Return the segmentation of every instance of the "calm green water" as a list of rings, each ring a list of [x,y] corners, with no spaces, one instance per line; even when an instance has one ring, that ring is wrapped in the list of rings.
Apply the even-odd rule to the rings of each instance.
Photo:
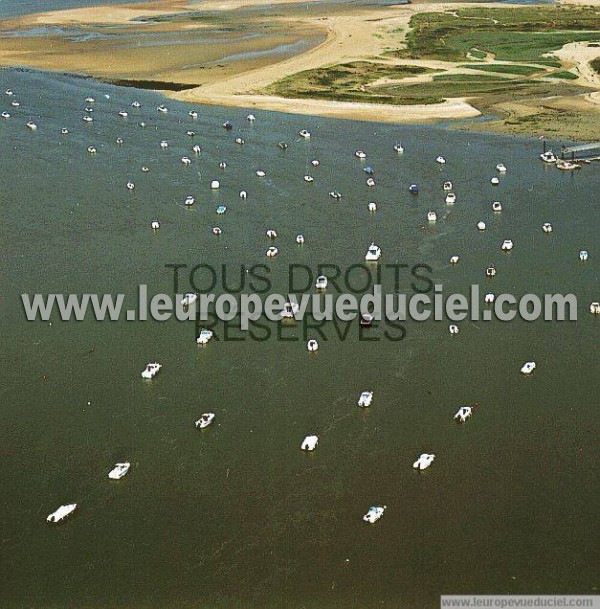
[[[541,166],[538,141],[257,112],[254,126],[240,109],[199,108],[200,119],[191,121],[187,106],[166,100],[169,114],[157,114],[158,95],[65,76],[8,70],[0,72],[0,106],[13,116],[0,122],[0,313],[2,317],[0,463],[3,497],[0,604],[4,608],[372,608],[422,609],[436,607],[441,593],[598,593],[598,321],[586,312],[590,301],[600,299],[598,233],[600,174],[596,164],[572,175]],[[288,264],[360,264],[372,239],[383,248],[382,263],[428,264],[446,292],[465,291],[475,281],[484,292],[575,292],[581,303],[578,323],[461,323],[459,336],[449,336],[446,323],[407,323],[405,341],[385,341],[383,327],[369,331],[378,341],[359,341],[355,325],[345,342],[328,326],[318,354],[308,355],[300,325],[285,332],[298,341],[213,341],[203,350],[194,343],[194,323],[156,322],[26,322],[18,294],[25,292],[123,292],[133,305],[138,283],[148,283],[150,293],[173,292],[172,275],[165,263],[224,265],[237,276],[240,265],[268,264],[275,289],[286,289]],[[45,516],[64,502],[79,502],[80,510],[61,526],[47,526]],[[468,425],[456,426],[451,418],[460,405],[476,401],[482,405]],[[134,464],[127,478],[113,484],[106,476],[115,461],[126,459]],[[352,154],[364,147],[378,184],[369,190],[361,164]],[[361,517],[372,503],[389,507],[377,526],[365,525]],[[437,460],[423,476],[410,467],[420,452],[434,452]],[[267,228],[277,229],[280,255],[270,262],[265,257]],[[140,371],[154,357],[165,366],[154,382],[142,382]],[[192,422],[209,409],[217,413],[216,423],[202,434]],[[307,456],[298,447],[308,433],[320,434],[319,449]],[[441,184],[452,178],[459,201],[447,209]],[[374,406],[364,411],[355,406],[360,390],[375,390]],[[93,124],[81,121],[87,94],[96,98]],[[488,183],[499,161],[510,169],[496,189]],[[301,181],[312,158],[320,159],[312,186]],[[539,365],[532,379],[520,376],[519,367],[531,358]],[[188,168],[180,163],[195,142],[204,149]],[[428,209],[439,212],[436,226],[424,226]],[[5,88],[11,87],[22,107],[12,109]],[[485,281],[485,266],[496,263],[498,277]],[[505,237],[516,243],[509,256],[499,250]],[[326,197],[333,187],[344,193],[339,204]],[[188,193],[197,197],[193,210],[182,207]],[[501,200],[505,212],[493,215],[491,201]],[[402,157],[391,150],[397,140],[407,147]],[[422,188],[417,198],[406,191],[412,181]],[[309,142],[295,135],[304,127],[313,133]],[[591,252],[586,265],[577,259],[583,247]],[[148,229],[154,217],[162,223],[157,235]],[[229,206],[223,219],[214,212],[220,203]],[[228,134],[219,125],[228,118],[235,126]],[[543,222],[553,222],[553,235],[541,232]],[[209,230],[217,223],[224,229],[218,240]],[[208,189],[215,177],[223,182],[219,192]],[[460,253],[461,263],[451,269],[448,258]],[[410,276],[402,275],[402,291],[410,291]],[[29,118],[38,122],[36,133],[24,127]],[[443,168],[433,161],[439,153],[449,160]],[[367,201],[378,202],[377,214],[367,212]],[[250,193],[245,204],[237,196],[241,187]],[[476,231],[479,219],[488,222],[487,232]],[[301,248],[293,240],[299,232],[307,239]],[[257,168],[266,168],[266,180],[253,175]],[[282,139],[290,144],[286,153],[276,148]],[[85,152],[90,143],[99,149],[94,157]],[[135,98],[143,104],[139,111],[128,106]],[[185,273],[180,290],[190,289]],[[240,133],[247,145],[233,143]]]

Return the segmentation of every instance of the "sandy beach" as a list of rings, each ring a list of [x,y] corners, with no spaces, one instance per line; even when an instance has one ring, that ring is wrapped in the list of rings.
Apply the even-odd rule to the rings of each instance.
[[[424,66],[454,74],[472,74],[457,62],[429,62],[412,59],[383,58],[389,49],[401,47],[412,16],[419,13],[474,8],[474,3],[425,2],[399,6],[352,7],[344,12],[338,5],[325,10],[322,5],[306,3],[306,12],[299,14],[290,0],[278,3],[280,9],[274,17],[251,13],[261,4],[254,0],[212,0],[197,4],[180,0],[167,0],[149,4],[143,3],[54,11],[1,22],[0,31],[14,34],[0,38],[0,66],[24,65],[42,69],[78,72],[106,79],[152,80],[198,86],[184,90],[165,92],[168,96],[191,103],[260,108],[295,113],[403,123],[472,118],[481,113],[466,96],[445,98],[442,103],[405,105],[341,102],[318,99],[297,99],[265,94],[265,89],[286,76],[317,68],[358,61],[382,60],[397,66]],[[595,114],[599,111],[592,95],[600,89],[600,79],[588,63],[600,55],[600,48],[573,42],[556,53],[566,69],[575,69],[577,84],[590,89],[590,93],[568,101],[582,112]],[[52,28],[74,28],[75,36],[81,31],[98,35],[82,45],[72,36],[63,36]],[[216,33],[215,19],[224,24],[225,35],[219,32],[218,44],[205,44]],[[522,105],[505,104],[497,109],[513,116]],[[28,35],[28,31],[41,26],[49,28],[47,37]],[[565,0],[568,4],[598,4],[598,0],[587,1]],[[432,76],[424,75],[407,82],[431,82]],[[160,54],[155,45],[159,35],[161,39]],[[385,78],[368,86],[387,84]],[[485,4],[486,7],[507,7],[500,4]],[[136,37],[137,43],[128,43],[129,37]],[[494,57],[487,57],[486,63],[494,62]],[[240,21],[244,21],[243,32],[241,36]]]

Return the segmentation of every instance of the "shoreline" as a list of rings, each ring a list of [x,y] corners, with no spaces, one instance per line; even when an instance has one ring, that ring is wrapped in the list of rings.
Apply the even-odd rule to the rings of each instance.
[[[293,0],[284,0],[277,5],[283,12],[273,19],[275,31],[267,36],[259,29],[264,25],[259,18],[248,23],[249,32],[260,32],[253,40],[236,39],[234,34],[216,49],[199,43],[194,36],[211,37],[215,31],[202,15],[215,10],[233,30],[237,21],[228,21],[240,11],[259,7],[258,0],[211,0],[198,4],[185,0],[162,0],[150,4],[138,3],[60,10],[0,21],[0,31],[23,31],[23,36],[0,37],[0,67],[24,66],[51,72],[77,72],[108,82],[130,86],[146,83],[142,88],[155,90],[170,98],[189,103],[260,109],[299,114],[403,124],[427,124],[475,118],[484,114],[467,95],[444,97],[441,103],[395,105],[355,101],[344,101],[266,94],[265,89],[286,76],[326,66],[377,60],[383,65],[402,66],[426,65],[455,74],[465,74],[458,63],[388,58],[384,55],[391,45],[401,45],[412,17],[417,14],[479,7],[519,9],[530,5],[428,1],[416,4],[375,7],[354,7],[351,15],[337,7],[329,14],[312,14],[301,16],[285,13],[285,8],[293,6]],[[595,74],[587,62],[600,55],[600,49],[572,42],[556,52],[562,64],[576,71],[577,84],[590,90],[585,94],[501,103],[485,109],[504,118],[479,122],[466,128],[509,134],[537,135],[537,131],[528,132],[527,118],[537,114],[549,120],[548,135],[573,139],[598,139],[594,124],[600,117],[600,76]],[[120,42],[143,35],[148,47],[129,49],[101,39],[88,42],[84,51],[76,53],[82,46],[58,36],[26,36],[26,30],[40,26],[71,28],[105,32],[118,27],[115,35]],[[575,131],[551,117],[567,111],[584,117]],[[300,41],[309,48],[282,58],[272,49],[289,49]],[[157,54],[152,36],[167,37],[166,52]],[[600,0],[562,0],[567,5],[600,5]],[[432,77],[422,76],[406,82],[429,82]],[[160,18],[179,14],[176,20]],[[387,84],[385,78],[375,84]],[[487,66],[495,61],[486,59]]]

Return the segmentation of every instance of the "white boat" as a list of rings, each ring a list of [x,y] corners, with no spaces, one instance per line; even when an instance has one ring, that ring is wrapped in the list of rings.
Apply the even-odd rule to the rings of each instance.
[[[131,191],[135,189],[135,184],[133,182],[129,181],[128,181],[126,185],[127,189]]]
[[[168,109],[162,104],[157,107],[157,111],[164,113],[167,113],[168,111]]]
[[[250,114],[246,117],[248,121],[253,122],[257,119],[256,118],[253,114]]]
[[[584,250],[581,250],[579,253],[579,259],[582,261],[587,261],[587,260],[589,256],[588,251]]]
[[[595,301],[597,302],[592,302],[590,305],[590,312],[594,315],[600,315],[600,302]]]
[[[444,164],[446,163],[446,159],[442,156],[441,155],[436,158],[436,162],[440,164]]]
[[[194,293],[187,293],[182,299],[180,304],[184,307],[188,307],[192,304],[198,300],[198,295]]]
[[[341,200],[342,196],[342,195],[339,191],[335,190],[329,192],[329,196],[332,198],[336,200]]]
[[[280,317],[283,319],[294,319],[300,308],[299,303],[287,302],[284,305],[284,307],[280,313]]]
[[[239,145],[243,145],[245,144],[245,140],[243,138],[239,137],[235,139],[235,143]]]
[[[550,234],[553,230],[553,228],[551,224],[549,223],[545,223],[542,227],[543,232],[547,234]]]
[[[445,200],[446,204],[451,205],[455,203],[456,201],[456,194],[451,192],[449,192],[446,196]]]
[[[5,95],[9,96],[13,96],[14,94],[14,93],[11,89],[7,89],[6,91],[5,89]]]
[[[489,305],[489,304],[493,304],[495,300],[495,295],[492,293],[487,293],[484,298],[484,302]]]
[[[222,229],[219,227],[214,227],[213,226],[212,231],[213,234],[218,236],[222,234]]]
[[[186,130],[186,135],[190,137],[195,137],[196,133],[192,130],[188,130],[187,132]]]
[[[531,362],[526,362],[521,368],[521,373],[528,375],[532,373],[536,368],[536,363],[533,361],[529,361]]]
[[[366,153],[362,150],[358,150],[354,152],[355,156],[356,157],[360,159],[366,159]]]
[[[434,454],[423,453],[419,457],[413,464],[413,468],[420,470],[424,470],[428,468],[433,462],[435,458]]]
[[[514,245],[513,241],[509,239],[503,241],[501,248],[504,251],[510,251],[513,249]]]
[[[371,212],[376,212],[377,210],[377,206],[375,202],[369,202],[368,206],[368,210]]]
[[[131,466],[130,462],[123,462],[121,463],[116,463],[113,469],[108,473],[108,477],[113,480],[117,480],[123,478],[128,472]]]
[[[310,139],[311,135],[310,132],[305,129],[302,129],[299,133],[299,134],[302,138],[309,139]]]
[[[266,256],[270,258],[272,258],[278,255],[279,251],[277,247],[272,246],[270,247],[269,247],[266,253]]]
[[[557,169],[564,170],[573,170],[580,169],[582,165],[568,161],[560,160],[562,159],[557,159],[556,161],[556,165]]]
[[[296,243],[299,244],[303,244],[305,240],[303,235],[300,234],[296,236]]]
[[[363,391],[360,395],[358,401],[358,406],[362,407],[363,408],[368,407],[371,405],[373,397],[373,391]]]
[[[273,239],[277,238],[277,234],[275,230],[271,229],[270,229],[266,231],[266,236],[271,239]]]
[[[452,191],[453,185],[451,181],[445,181],[443,184],[443,190],[448,192]]]
[[[453,324],[451,325],[449,325],[449,332],[451,335],[455,335],[459,333],[459,327]]]
[[[369,177],[366,181],[367,186],[371,187],[374,186],[375,186],[375,180],[371,177]]]
[[[501,173],[506,173],[507,169],[505,165],[501,163],[500,163],[496,165],[496,170]]]
[[[0,115],[2,118],[7,119],[11,117],[10,113],[3,111]]]
[[[404,147],[399,143],[398,143],[394,145],[394,151],[400,154],[404,152]]]
[[[450,262],[452,264],[456,264],[458,263],[460,259],[458,255],[453,255],[452,257],[451,255]]]
[[[257,170],[256,173],[257,176],[260,177],[264,177],[266,176],[266,172],[263,170]]]
[[[147,364],[145,368],[141,374],[142,378],[147,379],[152,379],[161,369],[162,365],[155,361],[152,361]]]
[[[371,506],[368,511],[363,517],[363,521],[367,522],[372,524],[378,521],[382,516],[387,506]]]
[[[301,445],[301,450],[310,451],[315,450],[318,444],[318,436],[314,435],[306,436]]]
[[[478,230],[482,231],[486,229],[486,225],[485,222],[481,221],[477,223],[477,226]]]
[[[219,189],[220,187],[220,182],[217,180],[213,180],[210,185],[211,189]]]
[[[196,119],[198,116],[198,112],[194,110],[190,110],[188,113],[188,114],[191,118]]]
[[[324,290],[326,289],[328,284],[328,280],[326,276],[320,275],[322,276],[317,277],[316,284],[316,288],[319,290]]]
[[[497,272],[495,267],[492,265],[490,265],[486,270],[486,276],[489,277],[493,277],[495,276]]]
[[[196,340],[197,344],[199,344],[203,345],[207,344],[214,334],[214,332],[208,329],[205,328],[200,331],[199,335]]]
[[[502,205],[500,202],[496,201],[492,203],[492,208],[494,212],[501,212],[502,210]]]
[[[309,352],[315,352],[317,351],[319,347],[318,342],[314,339],[312,339],[307,342],[307,348]]]
[[[184,201],[184,205],[186,206],[190,206],[194,205],[195,201],[195,199],[192,195],[188,195]]]
[[[119,111],[118,114],[121,117],[126,118],[128,115],[129,114],[125,111]]]
[[[227,163],[223,161],[219,163],[219,167],[221,170],[225,170],[227,166]]]
[[[321,164],[320,163],[317,159],[313,159],[311,162],[311,164],[313,167],[317,167]]]
[[[14,102],[11,102],[11,106],[16,107],[14,108],[20,107],[20,102],[16,101],[12,101]]]
[[[37,130],[37,125],[32,121],[28,121],[26,124],[27,128],[34,131]]]
[[[539,157],[543,162],[551,164],[551,163],[555,163],[558,159],[554,153],[550,150],[548,151],[543,153],[539,155]]]
[[[85,99],[86,103],[94,103],[95,101],[96,100],[92,97],[88,97]]]
[[[141,104],[137,101],[133,101],[131,104],[132,107],[137,108],[141,108]]]
[[[248,195],[247,196],[247,191],[243,190],[242,189],[239,193],[239,195],[240,199],[245,200],[246,200]]]
[[[156,220],[155,220],[151,222],[151,229],[154,230],[158,230],[160,227],[160,223]]]
[[[200,154],[201,152],[201,147],[197,144],[193,146],[192,151],[196,154]]]
[[[210,412],[208,413],[204,413],[195,423],[195,427],[198,429],[203,429],[209,426],[213,421],[215,417],[215,413]]]
[[[182,165],[183,164],[187,166],[191,164],[191,160],[189,157],[185,156],[181,158]]]
[[[490,181],[492,185],[498,185],[500,181],[498,177],[492,177]]]
[[[160,147],[161,149],[165,149],[168,148],[169,145],[167,141],[166,140],[162,140],[160,143]]]
[[[380,258],[382,253],[380,247],[372,243],[368,248],[365,256],[365,260],[373,262],[374,261],[378,261]]]
[[[429,211],[427,215],[427,220],[431,223],[433,223],[437,221],[437,214],[433,211]]]
[[[85,122],[93,122],[93,118],[91,117],[92,116],[86,115],[82,117],[82,120]]]
[[[47,522],[52,523],[58,523],[72,513],[77,507],[77,503],[69,504],[62,505],[54,512],[47,516]]]
[[[116,138],[116,142],[118,145],[122,145],[124,140],[122,139],[124,138],[118,137]]]
[[[465,406],[460,408],[454,416],[454,420],[458,421],[458,422],[462,423],[466,422],[466,420],[472,416],[472,407],[468,406]]]
[[[97,151],[96,147],[90,145],[87,149],[87,152],[91,154],[95,154]]]

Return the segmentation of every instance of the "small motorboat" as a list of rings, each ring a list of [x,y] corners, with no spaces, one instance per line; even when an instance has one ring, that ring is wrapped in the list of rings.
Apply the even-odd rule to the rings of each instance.
[[[362,150],[358,150],[354,152],[355,157],[356,157],[362,160],[366,159],[366,153]]]
[[[329,196],[332,198],[336,200],[341,200],[342,196],[342,195],[339,191],[335,190],[329,192]]]
[[[131,191],[132,191],[135,189],[135,185],[132,181],[128,181],[126,184],[127,189]]]
[[[194,110],[190,110],[188,113],[189,116],[194,119],[198,118],[198,112]]]
[[[197,344],[203,345],[207,344],[214,335],[214,332],[208,329],[205,328],[200,331],[199,335],[196,340]]]
[[[266,176],[266,172],[263,170],[257,170],[256,173],[257,176],[262,178]]]
[[[437,216],[436,212],[432,211],[429,211],[427,214],[427,218],[428,222],[433,223],[437,221]]]
[[[319,347],[318,342],[314,339],[312,339],[307,342],[307,348],[309,352],[315,352],[317,351]]]
[[[6,111],[3,111],[0,115],[2,118],[6,119],[10,118],[11,114]]]
[[[228,131],[233,129],[233,126],[231,122],[229,121],[225,121],[222,125],[223,128]]]
[[[328,280],[326,276],[320,275],[322,276],[317,277],[316,284],[316,288],[319,290],[324,290],[326,289],[328,284]]]
[[[365,256],[365,260],[370,262],[374,262],[379,260],[381,256],[382,252],[380,247],[372,243],[368,248]]]
[[[492,177],[490,181],[492,185],[498,185],[500,181],[498,177]]]
[[[91,145],[87,147],[87,152],[91,154],[95,154],[97,151],[96,147]]]
[[[96,100],[92,97],[87,97],[85,100],[86,103],[94,103],[95,101]]]
[[[116,142],[118,145],[122,145],[124,141],[123,138],[119,137],[116,138]]]
[[[497,213],[502,211],[502,205],[500,202],[496,201],[494,203],[493,201],[492,207],[493,211]]]
[[[257,119],[256,118],[253,114],[248,114],[246,118],[248,121],[253,122]]]
[[[486,226],[485,222],[481,221],[479,221],[477,225],[478,230],[482,231],[486,230]]]
[[[492,293],[487,293],[484,298],[484,302],[489,305],[493,304],[495,300],[495,295]]]
[[[375,202],[369,202],[368,206],[368,210],[371,212],[376,212],[377,210],[377,206]]]
[[[121,463],[116,463],[113,469],[108,473],[108,477],[113,480],[117,480],[123,478],[128,472],[131,466],[130,462],[123,462]]]
[[[192,151],[196,154],[200,154],[201,152],[201,147],[197,144],[193,146]]]
[[[14,102],[11,102],[11,106],[15,107],[16,108],[20,107],[20,102],[16,101],[12,101]]]
[[[374,170],[371,166],[367,166],[362,170],[368,175],[374,175]]]
[[[266,231],[266,236],[271,239],[275,239],[278,236],[276,231],[272,229],[270,229]]]
[[[37,124],[32,121],[28,121],[26,124],[27,128],[34,131],[37,130]]]
[[[131,104],[131,107],[137,108],[141,108],[141,104],[137,101],[133,101]]]
[[[545,223],[544,225],[543,223],[542,229],[544,233],[548,234],[552,233],[553,229],[552,225],[549,223]]]
[[[243,145],[245,144],[245,140],[243,138],[239,137],[235,139],[235,143],[239,145]]]
[[[220,182],[217,180],[213,180],[210,185],[211,189],[215,190],[220,188]]]
[[[169,145],[167,141],[166,140],[162,140],[159,144],[161,149],[167,149]]]
[[[142,165],[141,170],[144,173],[148,173],[149,171],[149,167],[145,166],[143,166]]]
[[[5,91],[5,95],[9,96],[13,96],[14,94],[13,90],[9,89],[6,89]]]
[[[311,135],[310,132],[305,129],[302,129],[299,133],[300,136],[305,139],[310,139]]]
[[[278,255],[279,251],[277,247],[272,246],[268,248],[266,254],[267,257],[272,258]]]
[[[594,315],[600,315],[600,303],[595,301],[590,304],[590,312]]]
[[[299,304],[287,301],[284,305],[283,309],[280,313],[280,317],[283,319],[294,319],[296,314],[299,312],[300,308]]]
[[[160,223],[156,220],[155,220],[151,222],[151,229],[154,230],[158,230],[160,227]]]
[[[548,151],[543,153],[539,155],[539,157],[544,163],[553,164],[551,163],[556,163],[558,159],[551,149]]]
[[[510,251],[513,249],[514,245],[513,241],[509,239],[505,240],[504,240],[501,246],[502,251]]]
[[[411,184],[409,187],[409,192],[414,195],[418,194],[419,193],[419,189],[417,185],[418,184]]]
[[[468,406],[462,406],[457,412],[454,416],[454,420],[460,423],[466,422],[468,418],[472,417],[472,407]]]
[[[128,117],[128,112],[122,110],[118,112],[118,116],[124,118]]]
[[[458,263],[460,259],[458,255],[453,255],[452,257],[451,255],[450,262],[452,264],[458,264]]]
[[[393,146],[394,151],[400,154],[404,152],[404,147],[399,143],[398,143]]]
[[[93,118],[91,116],[87,115],[86,115],[82,117],[82,121],[90,123],[93,122]]]
[[[521,368],[521,373],[528,375],[532,373],[536,368],[536,363],[533,361],[529,361],[524,364]]]
[[[184,307],[188,307],[192,304],[198,300],[198,295],[194,293],[187,293],[182,299],[180,304]]]
[[[94,111],[95,110],[91,107],[88,107],[84,108],[84,111],[88,113],[93,113]]]
[[[374,178],[370,177],[366,180],[366,185],[370,187],[371,187],[375,186],[375,182]]]
[[[452,324],[452,325],[449,326],[449,333],[452,335],[456,335],[459,333],[459,329],[457,325]]]
[[[313,159],[311,162],[311,164],[313,167],[317,167],[321,164],[320,163],[317,159]]]
[[[162,113],[167,113],[168,111],[167,107],[164,105],[162,104],[157,107],[157,111],[161,112]]]
[[[556,165],[557,169],[562,170],[572,170],[581,169],[581,165],[580,164],[562,160],[561,159],[557,159],[556,161]]]
[[[283,150],[287,150],[288,146],[288,144],[284,142],[279,142],[277,145],[279,149]]]
[[[423,453],[419,457],[413,464],[413,468],[421,471],[427,469],[433,462],[435,458],[434,454]]]
[[[223,205],[219,205],[216,210],[216,213],[219,215],[223,215],[227,211],[227,207]]]
[[[443,190],[447,192],[448,192],[452,191],[453,185],[451,181],[445,181],[443,184]]]
[[[184,205],[186,206],[190,206],[194,205],[195,201],[195,199],[192,195],[188,195],[184,201]]]
[[[302,244],[303,244],[305,240],[303,235],[300,234],[296,236],[296,243],[301,245]]]
[[[501,163],[500,163],[496,165],[496,170],[500,173],[506,173],[507,171],[507,169],[505,165]]]
[[[187,136],[191,137],[195,137],[196,133],[192,130],[187,130],[186,133]]]
[[[314,435],[306,436],[301,445],[301,450],[308,451],[314,451],[318,444],[318,436]]]
[[[436,162],[440,164],[444,164],[446,163],[446,159],[442,156],[441,155],[436,158]]]
[[[195,427],[198,429],[203,429],[209,426],[213,421],[215,417],[215,413],[210,412],[208,413],[204,413],[199,419],[195,421]]]
[[[359,324],[360,326],[367,327],[371,327],[373,323],[374,319],[374,316],[368,313],[364,313],[360,315]]]
[[[587,250],[581,250],[579,253],[579,259],[582,261],[587,261],[589,255]]]
[[[239,193],[239,195],[240,199],[245,200],[247,199],[247,192],[245,190],[241,190]]]
[[[456,201],[456,194],[451,192],[450,192],[446,195],[445,199],[445,203],[449,205],[453,205]]]
[[[357,403],[358,405],[359,406],[363,408],[370,407],[373,397],[373,391],[363,391],[360,395]]]
[[[142,378],[147,379],[151,379],[155,377],[158,373],[162,367],[162,365],[155,361],[152,361],[147,364],[145,368],[141,374]]]
[[[189,157],[185,156],[181,158],[182,165],[183,164],[187,166],[188,166],[191,164],[191,160]]]
[[[372,524],[378,521],[382,516],[387,506],[371,506],[368,511],[363,517],[363,521]]]
[[[79,506],[75,503],[69,504],[62,505],[54,512],[47,516],[47,523],[57,523],[61,521],[72,513]]]
[[[486,269],[486,276],[489,277],[493,277],[495,276],[497,272],[495,266],[491,265]]]
[[[222,229],[219,227],[213,227],[212,229],[212,233],[217,236],[221,235],[222,233]]]

